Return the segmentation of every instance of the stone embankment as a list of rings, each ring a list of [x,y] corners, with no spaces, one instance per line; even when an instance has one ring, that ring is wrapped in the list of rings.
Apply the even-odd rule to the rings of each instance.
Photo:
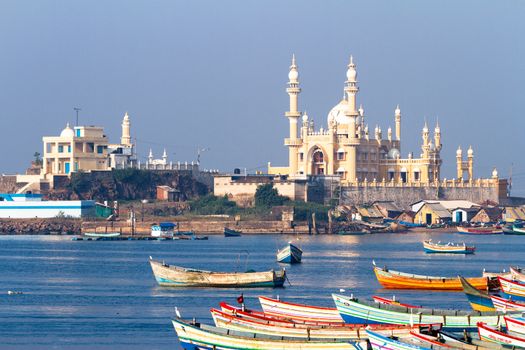
[[[77,219],[64,219],[60,218],[46,219],[36,219],[0,219],[0,234],[10,235],[47,234],[79,234],[81,227],[81,220]]]

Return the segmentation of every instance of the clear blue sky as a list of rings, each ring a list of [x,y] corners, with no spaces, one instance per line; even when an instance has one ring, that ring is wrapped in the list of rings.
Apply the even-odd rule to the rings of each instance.
[[[504,177],[514,162],[514,194],[525,195],[525,168],[523,153],[525,142],[524,84],[525,80],[524,20],[525,2],[521,1],[204,1],[10,1],[2,0],[0,6],[0,173],[24,172],[35,151],[42,149],[42,135],[57,135],[68,121],[75,122],[73,107],[81,107],[81,124],[104,126],[112,141],[118,141],[122,116],[128,110],[132,123],[132,135],[137,137],[140,156],[144,159],[150,147],[158,157],[165,146],[170,156],[182,161],[196,159],[197,145],[211,149],[202,156],[203,167],[228,171],[233,168],[264,169],[269,160],[275,165],[285,165],[288,154],[282,143],[289,127],[284,115],[289,103],[285,88],[291,53],[297,54],[303,92],[300,96],[300,108],[314,118],[317,126],[326,125],[327,112],[341,99],[349,55],[353,54],[358,67],[360,85],[359,102],[363,103],[370,127],[380,124],[385,135],[388,126],[393,126],[393,110],[398,102],[402,110],[402,157],[410,151],[420,152],[421,130],[425,116],[432,130],[437,116],[442,128],[444,177],[455,177],[455,151],[458,145],[475,147],[475,176],[489,176],[494,165]]]

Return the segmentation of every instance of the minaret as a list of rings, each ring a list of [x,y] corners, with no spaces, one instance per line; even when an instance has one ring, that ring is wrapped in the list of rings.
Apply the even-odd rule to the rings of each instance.
[[[357,178],[357,147],[359,144],[356,133],[357,126],[356,125],[358,113],[356,109],[356,95],[358,91],[357,82],[357,75],[356,66],[353,62],[353,58],[351,55],[346,74],[347,79],[345,83],[345,91],[348,103],[348,107],[346,114],[349,120],[348,132],[349,142],[348,157],[347,162],[348,180],[353,183]]]
[[[289,111],[284,114],[289,120],[290,130],[289,139],[284,141],[289,148],[289,171],[291,175],[296,175],[298,168],[298,148],[301,144],[297,140],[298,125],[298,120],[301,114],[298,110],[298,96],[301,91],[299,84],[299,74],[296,63],[295,55],[293,55],[289,73],[288,76],[289,79],[286,90],[289,95]]]
[[[473,146],[469,146],[467,153],[468,172],[470,182],[474,180],[473,171],[474,153],[472,147]]]
[[[441,132],[439,124],[439,121],[437,121],[436,124],[436,126],[434,130],[434,138],[435,148],[437,152],[440,152],[442,147],[441,140]]]
[[[462,154],[462,150],[460,146],[458,146],[458,148],[456,152],[457,166],[457,179],[459,180],[463,180],[463,165]]]
[[[426,120],[423,128],[422,131],[423,146],[422,144],[423,158],[428,158],[429,156],[429,130],[426,122]]]
[[[128,113],[126,112],[122,122],[122,129],[121,144],[127,146],[131,146],[130,127],[130,121]]]
[[[391,142],[392,142],[392,128],[390,127],[388,127],[387,132],[388,141]]]
[[[148,159],[148,163],[151,164],[152,164],[153,160],[153,155],[151,147],[149,152]]]
[[[163,161],[163,164],[167,164],[167,154],[166,149],[164,149],[162,157]]]
[[[401,111],[399,106],[398,104],[395,110],[395,128],[396,140],[399,141],[401,140]]]

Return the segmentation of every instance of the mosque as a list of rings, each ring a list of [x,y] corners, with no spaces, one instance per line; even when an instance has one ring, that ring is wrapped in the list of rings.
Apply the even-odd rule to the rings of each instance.
[[[370,131],[362,105],[358,107],[357,100],[358,86],[356,66],[352,57],[347,67],[343,99],[329,111],[327,118],[328,129],[320,128],[316,130],[313,122],[306,113],[300,112],[298,98],[301,91],[299,80],[299,73],[295,57],[293,55],[288,77],[287,92],[289,96],[289,110],[284,114],[289,121],[289,137],[285,138],[284,143],[289,152],[289,165],[285,167],[276,167],[268,166],[268,174],[279,175],[287,175],[289,179],[298,179],[310,176],[321,176],[334,175],[340,178],[341,185],[356,185],[360,182],[387,182],[397,185],[411,184],[426,185],[440,181],[440,170],[442,159],[440,153],[442,148],[440,125],[436,124],[432,137],[426,122],[422,130],[421,154],[417,158],[410,152],[407,158],[401,158],[401,126],[402,116],[399,104],[394,111],[395,130],[388,128],[385,138],[381,126],[375,126],[373,132]],[[457,179],[461,181],[473,182],[474,153],[471,147],[467,150],[467,161],[463,160],[461,148],[457,152]]]

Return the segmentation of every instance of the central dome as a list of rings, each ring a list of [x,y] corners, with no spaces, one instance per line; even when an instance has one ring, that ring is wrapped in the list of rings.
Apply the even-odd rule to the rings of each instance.
[[[74,132],[72,128],[71,130],[69,123],[67,123],[66,128],[61,131],[60,137],[67,138],[73,138],[74,136]]]
[[[337,124],[348,124],[350,120],[346,115],[347,112],[349,107],[347,99],[343,99],[335,106],[331,109],[328,115],[328,123],[330,123],[330,120],[333,119],[335,120]]]

